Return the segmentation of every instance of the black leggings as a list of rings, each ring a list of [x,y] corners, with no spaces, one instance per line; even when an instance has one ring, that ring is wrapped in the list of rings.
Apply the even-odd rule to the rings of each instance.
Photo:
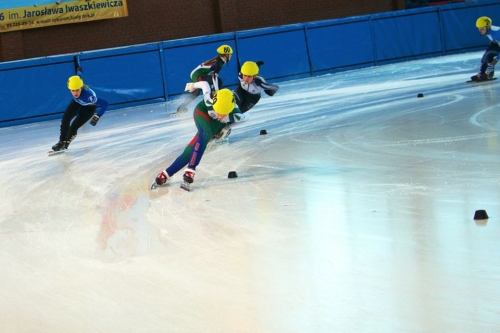
[[[487,68],[489,63],[491,63],[494,57],[499,55],[500,51],[500,47],[498,44],[490,42],[484,54],[483,55],[481,62],[481,73],[485,72]]]
[[[61,121],[60,134],[60,141],[66,141],[70,138],[77,134],[78,129],[82,126],[94,115],[97,105],[89,105],[83,106],[78,103],[74,100],[71,100],[66,109],[63,116]],[[70,121],[75,118],[72,123]]]

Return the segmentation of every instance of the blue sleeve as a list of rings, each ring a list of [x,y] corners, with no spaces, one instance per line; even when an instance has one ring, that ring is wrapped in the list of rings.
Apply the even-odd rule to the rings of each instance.
[[[96,104],[100,106],[100,108],[97,113],[98,116],[100,117],[105,113],[108,108],[109,104],[106,100],[99,98],[97,98]]]
[[[496,31],[491,31],[490,35],[491,35],[494,42],[498,44],[500,43],[500,30]]]
[[[88,104],[90,102],[99,106],[100,106],[99,110],[96,113],[100,118],[107,110],[109,106],[109,103],[105,100],[96,96],[95,92],[92,89],[88,88],[86,89],[82,89],[82,94],[80,98],[81,99],[75,99],[78,103],[82,105],[86,105],[87,104],[82,104],[82,100],[86,100]],[[81,77],[82,72],[78,71],[78,75]]]

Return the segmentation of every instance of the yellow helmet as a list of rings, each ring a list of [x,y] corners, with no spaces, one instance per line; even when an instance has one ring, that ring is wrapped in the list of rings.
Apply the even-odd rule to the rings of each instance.
[[[249,76],[253,76],[257,75],[259,71],[259,67],[258,66],[255,62],[251,61],[248,61],[244,63],[241,68],[241,73],[244,75]]]
[[[67,85],[70,90],[77,90],[82,88],[84,84],[82,79],[78,76],[71,76],[68,80]]]
[[[476,27],[479,28],[486,28],[492,25],[492,21],[489,17],[483,16],[479,18],[478,18],[476,22]]]
[[[217,48],[217,52],[222,55],[233,54],[233,50],[232,50],[231,46],[227,45],[221,45],[221,46]]]
[[[212,100],[213,102],[213,108],[215,112],[221,115],[226,115],[232,112],[235,106],[235,97],[232,91],[226,88],[220,90],[216,92]]]

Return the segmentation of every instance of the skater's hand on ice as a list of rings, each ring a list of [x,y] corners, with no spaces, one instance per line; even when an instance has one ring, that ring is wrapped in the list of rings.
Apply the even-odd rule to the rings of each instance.
[[[96,125],[99,119],[99,117],[96,113],[92,118],[90,122],[91,125],[94,126]]]

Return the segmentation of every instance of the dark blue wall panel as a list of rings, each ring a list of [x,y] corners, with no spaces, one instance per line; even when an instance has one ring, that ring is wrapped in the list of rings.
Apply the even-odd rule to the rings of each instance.
[[[310,67],[304,29],[303,25],[293,25],[291,26],[262,29],[246,32],[237,33],[238,49],[239,59],[241,63],[248,61],[264,61],[265,65],[262,69],[265,73],[265,78],[283,78],[291,76],[309,75],[310,71]]]
[[[83,76],[84,82],[92,88],[98,96],[106,100],[112,104],[117,105],[130,102],[154,100],[158,101],[164,99],[164,93],[161,66],[160,63],[160,56],[156,47],[152,50],[138,48],[134,49],[128,49],[134,53],[125,53],[112,55],[108,55],[107,52],[94,52],[80,56],[80,61],[84,71]]]
[[[411,14],[396,15],[394,13],[374,15],[372,20],[374,35],[374,42],[376,46],[376,57],[378,61],[384,61],[410,57],[418,55],[439,55],[442,51],[442,44],[439,26],[439,12],[435,9],[427,9]]]
[[[311,23],[306,25],[308,46],[311,60],[312,72],[318,72],[356,65],[367,64],[372,65],[375,60],[372,38],[370,16],[353,18],[326,22]]]
[[[6,64],[0,67],[0,122],[9,120],[26,119],[45,114],[53,114],[63,112],[71,96],[66,86],[68,78],[74,72],[73,57],[67,56],[55,57],[48,60],[35,60]]]
[[[481,49],[486,47],[490,41],[487,38],[481,35],[475,25],[478,17],[483,16],[488,16],[493,20],[493,24],[500,26],[500,4],[489,4],[485,3],[481,6],[474,6],[469,3],[466,3],[455,6],[444,6],[441,11],[442,18],[441,20],[445,51],[450,51],[463,50],[461,51],[472,50],[476,50],[479,44]]]

